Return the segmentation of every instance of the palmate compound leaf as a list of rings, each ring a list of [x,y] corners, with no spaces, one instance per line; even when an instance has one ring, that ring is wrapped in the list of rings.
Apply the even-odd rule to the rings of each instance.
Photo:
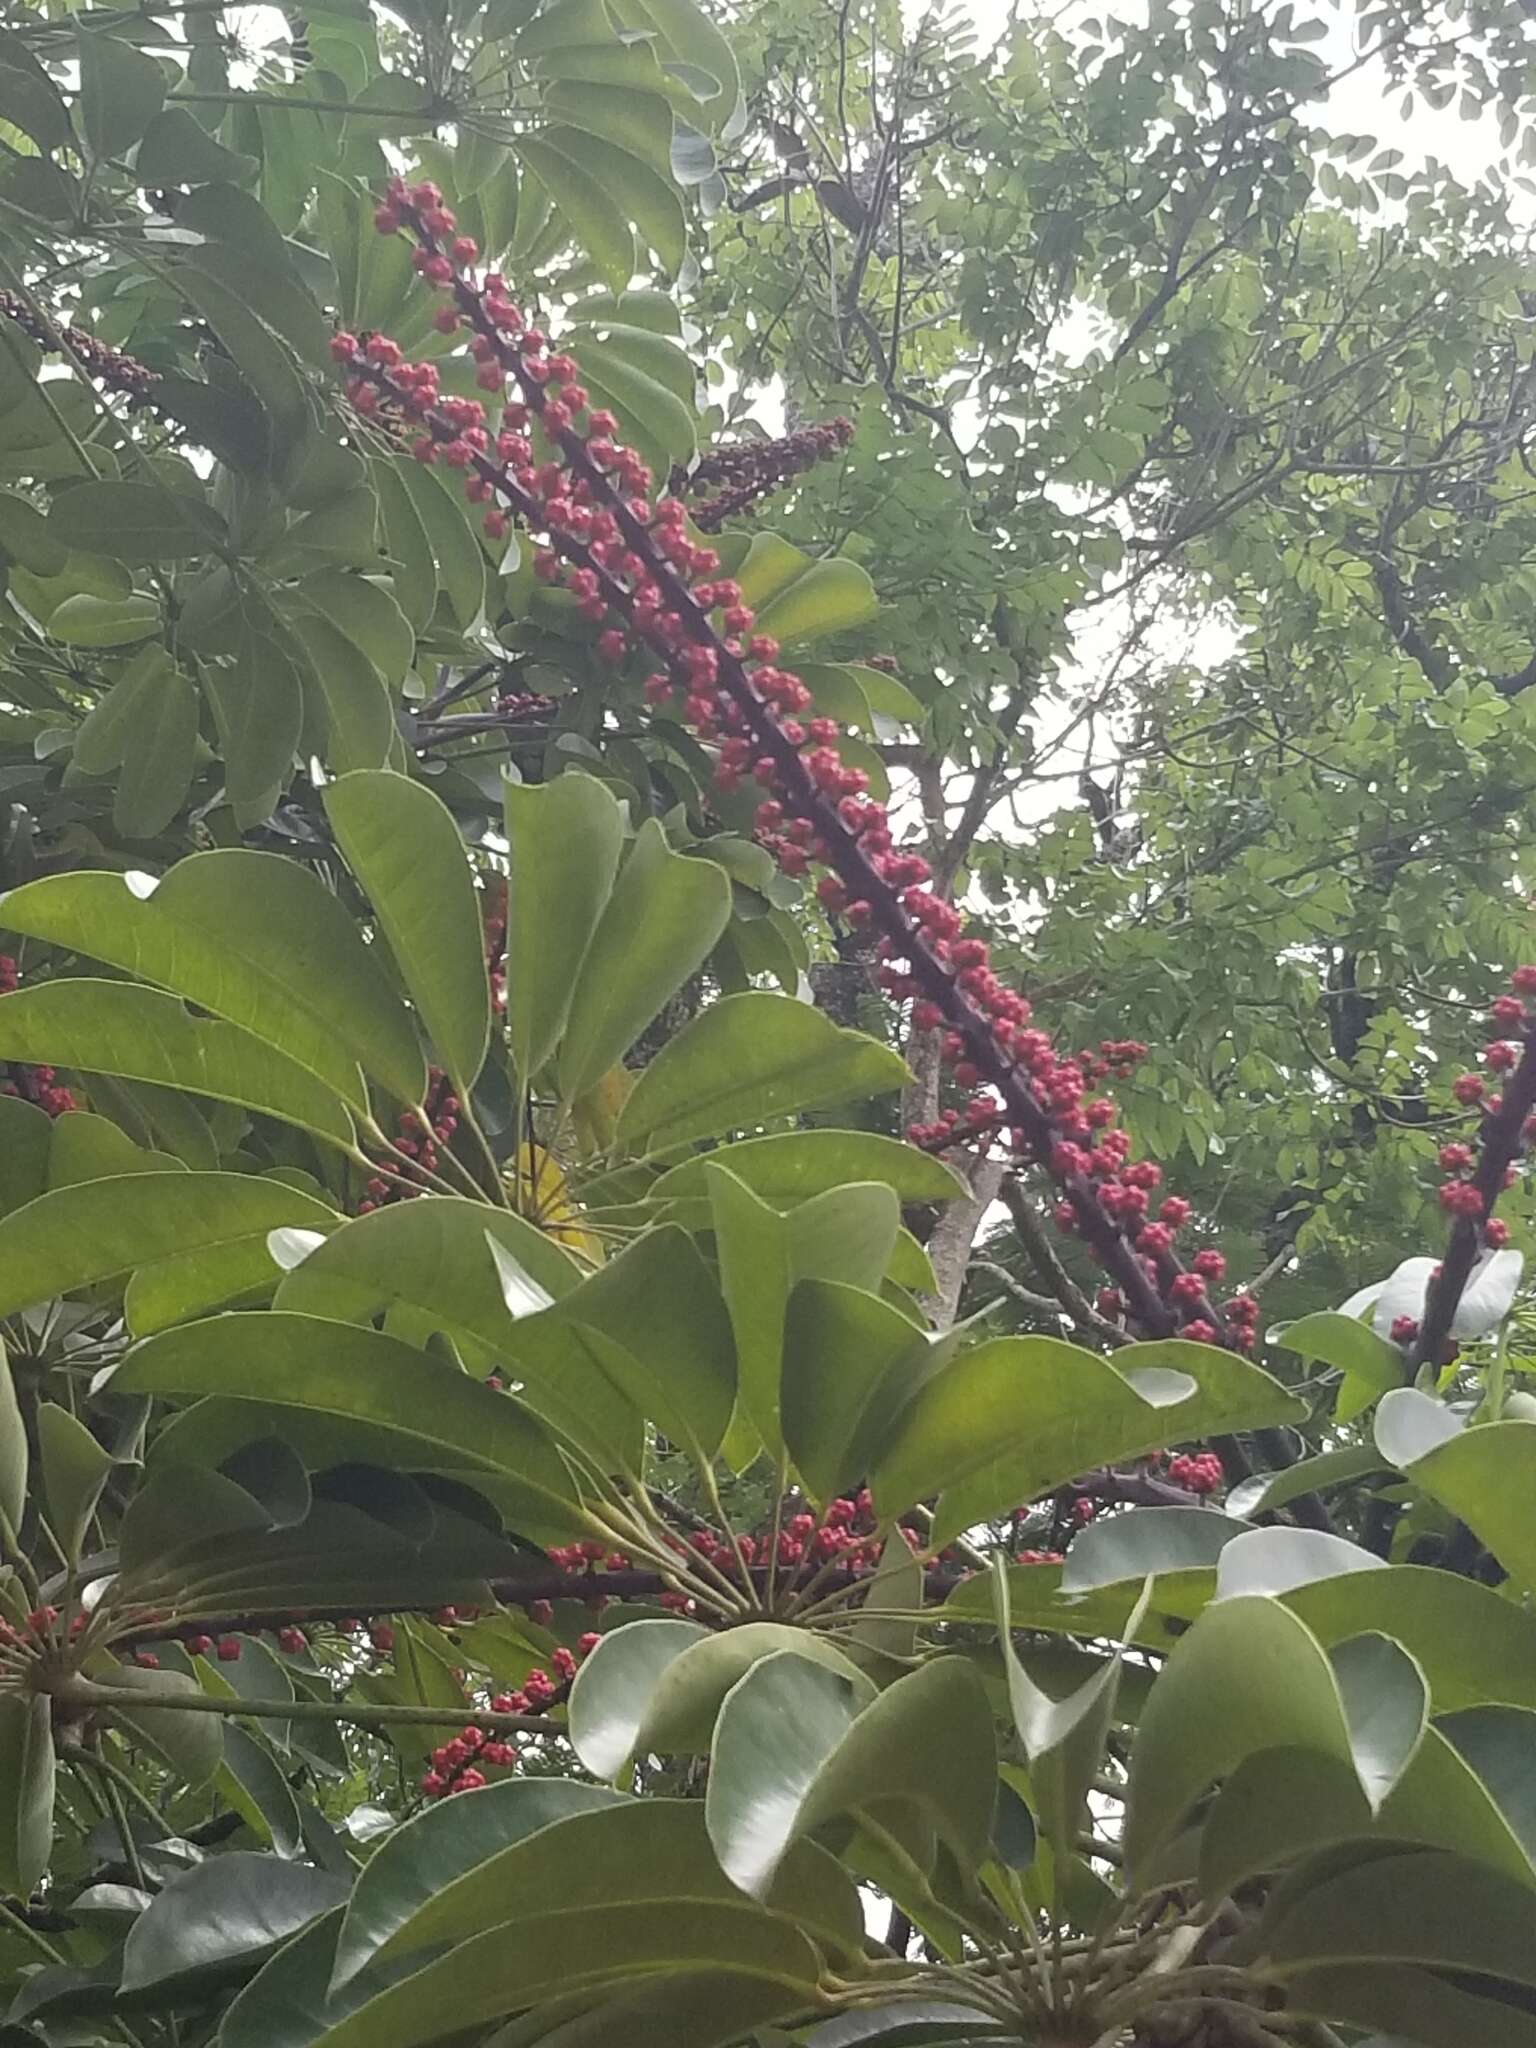
[[[986,1858],[996,1801],[997,1761],[990,1704],[975,1668],[962,1658],[939,1658],[907,1674],[865,1706],[851,1681],[790,1651],[779,1652],[753,1665],[727,1695],[716,1724],[705,1809],[710,1838],[727,1876],[744,1891],[764,1898],[792,1844],[830,1821],[895,1805],[915,1811],[949,1846],[964,1869]]]

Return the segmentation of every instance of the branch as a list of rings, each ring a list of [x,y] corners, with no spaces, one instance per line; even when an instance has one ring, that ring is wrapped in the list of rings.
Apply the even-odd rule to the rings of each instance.
[[[149,1692],[100,1684],[70,1675],[51,1688],[51,1697],[62,1706],[86,1711],[109,1710],[131,1718],[151,1710],[215,1714],[226,1717],[284,1720],[347,1720],[365,1728],[426,1725],[458,1727],[472,1725],[494,1733],[518,1732],[557,1735],[566,1734],[565,1724],[545,1716],[497,1713],[468,1706],[448,1709],[428,1706],[374,1706],[340,1701],[296,1700],[286,1701],[215,1697],[205,1693]]]

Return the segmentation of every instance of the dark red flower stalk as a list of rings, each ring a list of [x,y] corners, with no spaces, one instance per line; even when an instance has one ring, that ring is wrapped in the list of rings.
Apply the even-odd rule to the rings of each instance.
[[[0,290],[0,312],[25,332],[45,352],[67,354],[106,388],[126,396],[132,410],[149,404],[159,375],[139,360],[103,342],[87,330],[67,323],[55,323],[12,291]]]
[[[1485,1076],[1471,1071],[1456,1077],[1451,1089],[1456,1101],[1479,1112],[1481,1123],[1477,1148],[1458,1141],[1440,1148],[1439,1163],[1449,1176],[1438,1191],[1441,1205],[1453,1219],[1446,1253],[1428,1294],[1424,1316],[1417,1330],[1404,1330],[1400,1341],[1412,1343],[1411,1366],[1443,1361],[1456,1310],[1481,1249],[1499,1250],[1509,1243],[1509,1226],[1492,1214],[1500,1194],[1515,1183],[1520,1158],[1536,1141],[1536,995],[1536,964],[1515,969],[1509,992],[1496,998],[1490,1009],[1492,1032],[1483,1054],[1488,1073],[1504,1082],[1496,1093]]]
[[[729,520],[847,446],[853,435],[852,422],[840,417],[775,439],[717,447],[700,459],[691,472],[675,467],[668,484],[673,493],[694,495],[718,486],[718,495],[691,506],[692,521],[702,531],[715,534]]]
[[[656,664],[644,692],[654,705],[681,698],[683,717],[717,752],[722,791],[754,782],[764,791],[756,819],[759,839],[790,875],[824,868],[817,892],[827,909],[876,934],[881,984],[897,1001],[911,1000],[915,1025],[942,1031],[943,1054],[961,1087],[985,1089],[946,1125],[946,1136],[1002,1141],[1055,1182],[1060,1225],[1081,1235],[1113,1277],[1131,1320],[1149,1335],[1175,1334],[1248,1349],[1257,1309],[1245,1295],[1218,1309],[1210,1296],[1225,1263],[1208,1248],[1186,1270],[1174,1248],[1190,1206],[1175,1196],[1152,1208],[1161,1169],[1134,1162],[1113,1101],[1090,1090],[1111,1073],[1126,1073],[1147,1050],[1138,1040],[1110,1041],[1087,1058],[1064,1057],[1030,1020],[1030,1004],[996,978],[985,941],[965,934],[960,913],[929,888],[930,869],[920,853],[895,846],[884,807],[868,795],[865,775],[841,761],[836,722],[815,715],[809,689],[778,663],[778,644],[751,631],[754,617],[712,550],[689,537],[686,508],[674,497],[652,502],[652,479],[640,457],[617,441],[614,416],[590,406],[575,363],[526,322],[497,275],[475,281],[476,243],[461,235],[436,186],[393,181],[375,219],[381,232],[411,231],[417,272],[445,294],[438,330],[467,333],[483,391],[510,394],[493,437],[482,401],[440,394],[436,365],[409,362],[389,337],[338,335],[333,345],[352,403],[366,416],[382,404],[401,409],[417,424],[416,457],[460,471],[493,539],[517,521],[549,539],[534,561],[541,580],[567,588],[599,632],[597,652],[616,666],[642,647]],[[550,459],[540,461],[530,431],[536,426]]]

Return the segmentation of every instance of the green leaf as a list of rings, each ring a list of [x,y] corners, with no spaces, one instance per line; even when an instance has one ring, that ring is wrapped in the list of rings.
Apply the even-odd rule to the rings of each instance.
[[[651,31],[658,39],[658,50],[686,68],[688,74],[702,73],[712,82],[713,90],[700,95],[698,122],[715,134],[734,125],[740,94],[739,75],[730,42],[713,19],[693,0],[622,0],[617,11],[628,27]]]
[[[1284,1604],[1301,1618],[1326,1647],[1366,1630],[1379,1629],[1400,1643],[1425,1670],[1438,1712],[1498,1701],[1536,1708],[1536,1619],[1493,1590],[1472,1581],[1426,1566],[1395,1566],[1389,1573],[1374,1569],[1313,1581],[1283,1595]]]
[[[710,1006],[664,1046],[641,1074],[620,1115],[617,1142],[628,1151],[664,1151],[684,1141],[769,1122],[780,1117],[895,1091],[909,1079],[905,1062],[892,1049],[859,1032],[841,1028],[813,1005],[773,993],[753,992],[726,997]]]
[[[545,90],[546,109],[566,124],[541,128],[538,139],[593,179],[672,276],[681,271],[687,252],[687,229],[682,204],[670,174],[671,115],[663,99],[614,86],[554,82]],[[658,164],[653,154],[654,137],[665,131]],[[690,453],[694,441],[689,421]]]
[[[0,68],[0,118],[15,126],[47,152],[74,140],[69,113],[54,81],[20,39],[8,35]]]
[[[370,2000],[320,2035],[316,2048],[412,2048],[556,1998],[628,1983],[647,1972],[688,1973],[725,1969],[795,1990],[800,2004],[813,2002],[821,1965],[814,1946],[788,1918],[741,1903],[707,1900],[682,1910],[670,1898],[654,1904],[593,1905],[537,1913],[477,1935]]]
[[[0,1059],[52,1064],[88,1073],[105,1073],[218,1098],[283,1119],[347,1147],[352,1141],[352,1123],[340,1100],[308,1070],[252,1033],[222,1020],[193,1017],[178,997],[136,985],[82,978],[34,984],[0,998]]]
[[[299,585],[297,594],[370,659],[387,683],[398,686],[415,658],[416,640],[411,625],[389,591],[377,580],[329,567],[312,573]]]
[[[268,416],[276,451],[292,446],[304,432],[308,414],[305,388],[286,346],[242,293],[193,264],[181,264],[172,273],[174,284],[215,330]]]
[[[45,1190],[53,1135],[52,1122],[40,1108],[17,1097],[0,1095],[0,1219]]]
[[[1402,1471],[1450,1513],[1464,1521],[1514,1578],[1527,1588],[1536,1587],[1536,1529],[1529,1507],[1536,1484],[1536,1422],[1508,1419],[1464,1429],[1441,1403],[1416,1389],[1398,1388],[1384,1397],[1377,1411],[1376,1444],[1385,1460]]]
[[[104,775],[121,766],[132,743],[133,728],[147,711],[152,717],[154,698],[173,666],[163,646],[153,643],[133,658],[90,712],[77,730],[72,764],[87,775]]]
[[[71,1185],[43,1195],[0,1220],[0,1316],[167,1258],[217,1247],[286,1225],[325,1226],[334,1220],[334,1213],[305,1193],[270,1179],[245,1174],[173,1171],[135,1174]]]
[[[432,618],[438,593],[437,568],[427,531],[396,463],[375,457],[370,465],[370,477],[383,517],[387,550],[394,567],[392,582],[393,598],[416,631],[424,629]]]
[[[27,499],[10,492],[0,492],[0,548],[11,560],[43,577],[49,578],[61,575],[67,568],[68,552],[50,531],[49,523]]]
[[[197,499],[160,485],[122,481],[77,482],[55,492],[47,525],[63,548],[104,555],[135,565],[194,559],[215,549],[224,533],[224,524],[217,513]]]
[[[417,1310],[453,1337],[475,1339],[504,1357],[511,1349],[513,1329],[504,1285],[489,1247],[492,1241],[533,1281],[543,1297],[562,1298],[579,1284],[580,1271],[560,1245],[519,1216],[465,1199],[429,1195],[412,1202],[387,1206],[347,1222],[319,1244],[304,1238],[277,1246],[287,1271],[277,1294],[278,1307],[360,1323],[402,1305]]]
[[[743,592],[743,601],[757,609],[756,628],[788,645],[837,634],[869,623],[878,613],[878,600],[866,571],[842,556],[815,561],[777,535],[759,534],[735,574]]]
[[[1278,1473],[1258,1475],[1240,1483],[1228,1493],[1227,1511],[1251,1519],[1274,1511],[1309,1491],[1328,1490],[1385,1470],[1385,1462],[1371,1445],[1350,1446],[1330,1450],[1302,1460]]]
[[[26,1431],[17,1400],[13,1378],[3,1343],[0,1343],[0,1514],[13,1540],[19,1536],[26,1505],[29,1453]]]
[[[705,1827],[703,1804],[695,1800],[620,1801],[609,1798],[528,1833],[515,1818],[512,1836],[451,1879],[376,1952],[384,1958],[446,1940],[456,1944],[490,1928],[509,1928],[539,1910],[670,1902],[682,1913],[707,1904],[741,1904],[715,1858]],[[804,1845],[766,1903],[794,1919],[813,1937],[849,1957],[861,1951],[862,1925],[851,1880],[815,1847]],[[338,1955],[338,1976],[345,1982],[344,1958]]]
[[[173,820],[184,802],[195,770],[198,740],[198,699],[193,683],[181,670],[168,665],[136,699],[133,720],[127,729],[123,765],[114,797],[113,822],[117,831],[127,838],[153,838]]]
[[[1052,1848],[1058,1873],[1069,1863],[1085,1823],[1088,1795],[1095,1773],[1100,1769],[1105,1741],[1114,1716],[1124,1649],[1135,1633],[1150,1598],[1150,1586],[1127,1622],[1125,1639],[1084,1683],[1059,1700],[1034,1683],[1019,1658],[1012,1639],[1008,1576],[1001,1559],[994,1556],[993,1587],[999,1633],[1013,1723],[1029,1768],[1029,1782],[1035,1805]]]
[[[741,1412],[776,1459],[784,1447],[779,1403],[786,1314],[790,1291],[799,1280],[836,1276],[877,1288],[890,1258],[899,1224],[899,1208],[892,1190],[877,1183],[833,1189],[802,1204],[782,1218],[715,1162],[705,1162],[722,1289],[729,1307],[738,1361]],[[840,1441],[831,1454],[838,1458],[848,1447]]]
[[[401,465],[400,474],[430,543],[437,567],[437,578],[442,597],[458,626],[467,631],[479,616],[485,600],[487,567],[484,553],[464,507],[433,468],[413,461]]]
[[[780,1407],[784,1443],[812,1498],[824,1502],[859,1481],[894,1417],[934,1357],[929,1339],[895,1308],[864,1289],[821,1279],[806,1279],[794,1286],[784,1315]]]
[[[686,1231],[667,1225],[645,1233],[554,1307],[519,1320],[509,1331],[505,1346],[518,1378],[527,1383],[526,1399],[569,1434],[581,1439],[593,1425],[602,1427],[611,1452],[633,1470],[640,1454],[645,1417],[699,1462],[712,1458],[727,1431],[736,1394],[736,1362],[729,1320],[714,1276]],[[614,1415],[614,1388],[623,1396],[622,1415]]]
[[[1144,1453],[1169,1441],[1302,1420],[1302,1405],[1266,1373],[1216,1348],[1175,1340],[1124,1347],[1112,1362],[1050,1338],[1003,1338],[963,1353],[926,1383],[904,1411],[870,1478],[879,1514],[891,1515],[937,1491],[944,1493],[930,1538],[938,1546],[985,1516],[1046,1492],[1089,1467]],[[1170,1369],[1195,1381],[1197,1390],[1169,1406],[1141,1397],[1129,1375]]]
[[[37,1409],[36,1421],[44,1494],[52,1530],[70,1560],[77,1560],[87,1527],[114,1461],[86,1426],[67,1409],[53,1402],[42,1402]]]
[[[124,41],[106,34],[81,32],[79,52],[82,120],[86,138],[95,158],[117,156],[138,141],[165,103],[166,74],[153,58]]]
[[[789,1650],[757,1662],[727,1696],[716,1726],[705,1806],[709,1835],[726,1873],[743,1891],[764,1898],[792,1844],[833,1819],[894,1805],[910,1807],[930,1823],[966,1869],[986,1859],[996,1798],[996,1755],[990,1706],[976,1669],[964,1659],[941,1657],[899,1679],[863,1709],[851,1682]]]
[[[802,1628],[778,1622],[745,1622],[720,1634],[665,1619],[643,1619],[608,1630],[577,1673],[570,1697],[571,1741],[592,1774],[611,1780],[625,1771],[632,1757],[652,1754],[707,1753],[720,1709],[734,1685],[764,1658],[789,1651],[843,1677],[865,1705],[874,1697],[874,1684],[831,1643]]]
[[[1215,1593],[1215,1564],[1226,1545],[1249,1531],[1253,1525],[1209,1508],[1167,1506],[1132,1510],[1091,1522],[1075,1536],[1062,1572],[1061,1589],[1065,1597],[1113,1585],[1156,1577],[1158,1611],[1194,1617]]]
[[[472,1381],[462,1371],[378,1331],[274,1310],[266,1313],[233,1313],[163,1332],[137,1345],[106,1376],[115,1391],[198,1397],[211,1394],[240,1396],[257,1387],[261,1402],[374,1424],[453,1453],[462,1464],[507,1476],[532,1502],[566,1511],[575,1489],[564,1459],[542,1426],[509,1397]]]
[[[657,1685],[668,1667],[690,1647],[707,1639],[709,1632],[700,1624],[678,1617],[641,1618],[606,1633],[578,1671],[569,1700],[569,1731],[571,1743],[585,1768],[600,1780],[616,1779],[628,1764]]]
[[[82,592],[65,598],[51,613],[47,621],[48,635],[68,646],[96,649],[134,644],[159,631],[161,623],[160,607],[157,599],[141,595],[108,598]]]
[[[1403,1384],[1405,1362],[1401,1350],[1357,1318],[1329,1311],[1303,1316],[1272,1339],[1280,1348],[1295,1351],[1308,1361],[1317,1361],[1340,1368],[1346,1376],[1336,1409],[1338,1420],[1345,1421],[1364,1410],[1376,1396]]]
[[[1372,1811],[1377,1812],[1406,1772],[1423,1738],[1428,1721],[1429,1693],[1421,1668],[1400,1645],[1378,1632],[1369,1632],[1345,1640],[1329,1653],[1345,1714],[1357,1776]]]
[[[526,1084],[556,1049],[565,1028],[582,965],[611,893],[623,845],[624,813],[609,789],[595,778],[571,771],[539,785],[504,784],[505,821],[510,850],[507,937],[507,1014],[513,1063]]]
[[[245,632],[234,666],[206,665],[202,676],[214,707],[225,761],[226,791],[240,821],[252,825],[269,815],[290,778],[303,727],[303,690],[299,672],[285,651],[265,634]]]
[[[1465,2048],[1474,2041],[1481,2048],[1536,2048],[1536,2016],[1495,1996],[1480,1996],[1433,1971],[1394,1965],[1324,1966],[1300,1972],[1291,1981],[1290,2003],[1347,2024],[1391,2030],[1373,2033],[1361,2048],[1403,2048],[1410,2041],[1418,2048]],[[1492,1988],[1478,1983],[1478,1992]]]
[[[8,894],[4,912],[9,929],[84,954],[154,982],[262,1037],[321,1079],[359,1111],[368,1111],[368,1097],[357,1071],[359,1064],[401,1102],[419,1102],[426,1085],[426,1068],[412,1025],[381,962],[339,900],[305,867],[285,857],[242,850],[219,850],[195,855],[175,865],[161,881],[85,872],[49,877]]]
[[[203,1987],[232,1973],[242,1974],[347,1894],[346,1880],[309,1865],[255,1852],[230,1851],[201,1862],[172,1879],[130,1929],[124,1946],[121,1985],[123,1992],[141,1992],[155,1986],[163,1993]]]
[[[1264,1975],[1279,1984],[1320,1963],[1389,1963],[1470,1973],[1510,1986],[1536,1987],[1536,1895],[1514,1880],[1449,1853],[1425,1852],[1374,1858],[1294,1890],[1255,1943]]]
[[[641,827],[586,951],[570,1006],[570,1015],[559,1057],[560,1095],[569,1103],[587,1092],[616,1064],[671,997],[708,957],[730,917],[730,882],[717,864],[674,854],[658,821],[649,818]]]
[[[651,1199],[659,1202],[707,1197],[705,1160],[727,1167],[747,1188],[781,1210],[848,1182],[880,1181],[891,1188],[903,1204],[946,1202],[965,1192],[959,1177],[943,1161],[902,1141],[871,1132],[825,1128],[786,1132],[738,1141],[686,1160],[661,1176],[650,1188]],[[656,1063],[652,1061],[635,1086],[643,1086]]]
[[[489,1039],[490,1007],[481,922],[468,857],[450,812],[430,790],[404,776],[378,769],[344,776],[324,791],[325,810],[350,868],[368,895],[424,1025],[463,1098],[484,1062]]]
[[[537,134],[518,137],[515,147],[521,162],[534,173],[606,280],[616,289],[623,289],[634,273],[636,261],[633,237],[626,216],[602,184],[582,169],[579,161]]]
[[[383,1951],[419,1945],[408,1936],[441,1897],[453,1898],[456,1886],[484,1871],[523,1842],[544,1838],[551,1825],[577,1814],[617,1805],[620,1795],[606,1788],[558,1778],[501,1782],[479,1794],[427,1807],[390,1835],[364,1867],[349,1902],[336,1941],[333,1986],[349,1983]]]
[[[273,1752],[235,1722],[224,1728],[224,1750],[215,1788],[219,1796],[240,1814],[256,1840],[268,1843],[276,1854],[286,1859],[298,1855],[303,1843],[301,1819],[293,1790]],[[210,1673],[210,1684],[221,1684],[221,1677]],[[250,1656],[252,1646],[248,1645],[240,1663]]]
[[[1209,1900],[1220,1900],[1247,1878],[1278,1869],[1324,1844],[1366,1836],[1370,1830],[1372,1813],[1353,1768],[1332,1755],[1300,1747],[1263,1750],[1243,1759],[1222,1787],[1201,1830],[1199,1868],[1202,1895]]]
[[[0,1890],[26,1902],[49,1865],[53,1840],[55,1765],[49,1698],[42,1693],[0,1693]]]
[[[1334,1672],[1324,1651],[1304,1625],[1277,1601],[1245,1597],[1209,1607],[1178,1643],[1154,1685],[1138,1722],[1123,1835],[1128,1868],[1137,1878],[1201,1792],[1257,1751],[1298,1746],[1353,1766],[1350,1734]]]
[[[257,169],[256,159],[224,148],[184,107],[168,106],[150,122],[140,142],[135,160],[135,177],[141,187],[152,188],[226,180],[243,183]]]
[[[356,770],[382,767],[389,758],[397,736],[393,701],[384,680],[366,654],[327,618],[315,613],[300,613],[292,619],[293,630],[307,658],[311,710],[317,698],[323,715],[325,757],[332,771],[343,776]]]
[[[1355,1544],[1330,1532],[1281,1525],[1244,1531],[1223,1548],[1217,1564],[1217,1598],[1259,1594],[1279,1595],[1323,1577],[1387,1569],[1385,1561]]]
[[[186,1709],[156,1708],[154,1701],[169,1694],[195,1694],[200,1690],[193,1679],[182,1671],[143,1669],[133,1665],[118,1665],[104,1674],[114,1688],[144,1695],[145,1705],[128,1708],[114,1707],[114,1716],[138,1742],[150,1748],[184,1786],[195,1791],[213,1780],[223,1754],[224,1733],[218,1716]]]
[[[608,330],[601,341],[589,330],[580,330],[572,337],[571,352],[577,359],[585,386],[618,418],[620,434],[652,467],[664,473],[673,465],[690,463],[696,450],[695,416],[688,395],[681,395],[653,371],[669,369],[670,344],[647,334],[638,344],[629,338],[627,330]],[[645,177],[644,166],[634,167]]]

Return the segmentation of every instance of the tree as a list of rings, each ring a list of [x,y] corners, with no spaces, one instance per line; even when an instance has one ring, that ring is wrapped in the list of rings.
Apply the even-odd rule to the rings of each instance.
[[[1536,1101],[1536,967],[1523,962],[1525,343],[1517,266],[1491,200],[1299,123],[1326,85],[1314,22],[1204,8],[1063,35],[1031,21],[978,61],[939,18],[790,6],[720,23],[685,0],[328,12],[237,58],[220,9],[17,17],[2,35],[6,835],[0,983],[0,1936],[17,2042],[657,2044],[1500,2042],[1534,2039],[1532,1422],[1514,1311]],[[1507,101],[1504,147],[1521,146],[1523,20],[1414,12],[1365,25],[1398,90]],[[1225,638],[1198,668],[1171,637],[1181,619]],[[1088,675],[1095,614],[1121,641]]]

